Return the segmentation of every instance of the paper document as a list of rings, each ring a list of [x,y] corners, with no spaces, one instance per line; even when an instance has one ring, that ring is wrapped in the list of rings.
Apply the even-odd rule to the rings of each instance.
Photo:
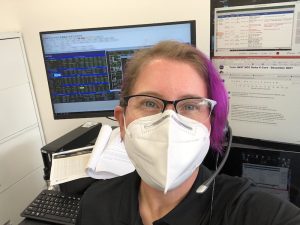
[[[121,176],[131,172],[135,169],[128,157],[124,144],[120,136],[120,128],[113,129],[107,125],[103,125],[100,131],[94,147],[89,161],[87,167],[86,171],[89,176],[98,179],[107,179],[112,178],[117,176]]]
[[[50,185],[54,185],[85,177],[91,177],[97,179],[108,179],[127,174],[135,170],[134,166],[129,159],[123,143],[120,137],[120,128],[113,129],[108,125],[103,125],[100,131],[94,146],[90,146],[71,150],[53,154],[52,157],[52,162],[50,178]]]
[[[85,169],[88,162],[90,158],[93,147],[94,146],[88,146],[90,147],[85,147],[76,149],[52,154],[52,161],[50,179],[50,186],[54,185],[89,176],[85,173]]]

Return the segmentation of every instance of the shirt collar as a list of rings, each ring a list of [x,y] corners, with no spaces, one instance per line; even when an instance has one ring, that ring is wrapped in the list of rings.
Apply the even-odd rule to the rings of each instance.
[[[188,193],[186,197],[171,211],[163,217],[152,224],[157,225],[180,225],[185,224],[194,225],[205,224],[204,221],[209,221],[211,198],[212,200],[212,189],[210,186],[205,193],[201,194],[196,193],[197,188],[208,178],[210,177],[211,173],[206,167],[200,165],[200,169],[197,177],[191,189]]]
[[[212,188],[210,187],[205,193],[201,194],[196,193],[196,189],[212,174],[205,166],[201,166],[199,172],[195,181],[191,189],[185,198],[171,211],[166,215],[152,224],[157,225],[177,225],[188,224],[190,225],[199,224],[203,221],[208,220],[209,215],[210,205],[212,194]],[[136,171],[128,175],[130,176],[126,179],[125,183],[122,197],[120,201],[120,206],[118,214],[120,223],[120,225],[142,225],[141,218],[139,212],[138,196],[140,183],[140,178]]]

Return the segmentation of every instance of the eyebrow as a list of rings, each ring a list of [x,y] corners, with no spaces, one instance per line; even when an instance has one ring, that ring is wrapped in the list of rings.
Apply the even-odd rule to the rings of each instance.
[[[172,100],[163,98],[165,97],[163,96],[157,92],[149,91],[144,91],[142,92],[136,93],[133,95],[147,95],[160,98],[166,100],[167,100],[174,101]],[[177,100],[187,98],[208,98],[204,96],[203,96],[188,94],[181,96],[178,98],[174,100]]]

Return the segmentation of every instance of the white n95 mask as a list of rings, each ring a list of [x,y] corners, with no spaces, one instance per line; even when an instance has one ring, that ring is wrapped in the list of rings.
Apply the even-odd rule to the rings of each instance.
[[[171,110],[167,110],[163,113],[137,119],[130,123],[126,129],[125,125],[125,137],[124,142],[127,153],[129,157],[136,169],[142,180],[152,187],[162,191],[165,193],[169,190],[176,188],[188,178],[202,162],[208,151],[210,142],[209,137],[209,132],[206,126],[201,123],[178,114]]]

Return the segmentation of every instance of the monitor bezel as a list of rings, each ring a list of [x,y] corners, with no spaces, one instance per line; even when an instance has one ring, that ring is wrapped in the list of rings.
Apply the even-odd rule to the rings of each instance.
[[[91,28],[69,29],[61,30],[43,31],[39,32],[40,39],[42,50],[43,60],[46,76],[47,76],[46,60],[45,55],[46,57],[43,40],[43,35],[49,34],[70,33],[74,32],[95,31],[119,29],[134,28],[143,27],[160,26],[169,25],[186,24],[190,24],[191,38],[191,45],[196,46],[196,20],[183,20],[181,21],[162,22],[152,23],[140,24],[126,25],[118,26],[96,27]],[[47,81],[53,116],[55,120],[62,119],[88,118],[101,117],[113,117],[114,113],[114,109],[110,110],[92,111],[76,112],[60,113],[56,113],[54,108],[54,104],[51,97],[50,86],[49,87],[48,76]]]
[[[257,147],[273,149],[278,150],[283,150],[295,152],[300,152],[300,144],[285,142],[280,142],[272,140],[261,139],[255,138],[245,137],[234,135],[232,141],[233,143],[245,145],[257,146]]]

